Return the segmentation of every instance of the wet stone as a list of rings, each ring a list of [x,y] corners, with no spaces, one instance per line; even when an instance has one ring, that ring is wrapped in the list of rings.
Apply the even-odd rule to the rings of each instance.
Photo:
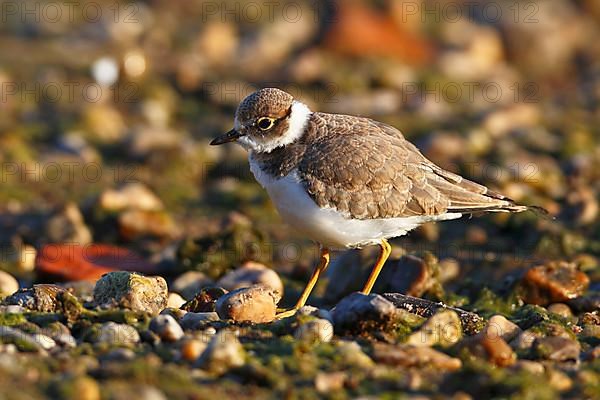
[[[193,299],[197,293],[199,293],[203,287],[209,286],[213,285],[213,281],[200,271],[187,271],[179,276],[172,282],[171,289],[174,292],[178,293],[187,300]]]
[[[401,366],[406,368],[413,367],[431,367],[440,369],[446,371],[452,371],[460,369],[462,365],[460,359],[454,358],[434,349],[427,347],[417,347],[410,345],[393,345],[380,343],[376,343],[373,348],[373,357],[375,361],[388,365],[397,366]]]
[[[245,363],[245,353],[243,347],[234,333],[230,331],[222,330],[213,337],[205,350],[195,363],[196,366],[217,375],[222,375],[230,369],[243,366]]]
[[[174,342],[182,338],[184,334],[183,330],[176,320],[172,316],[168,315],[158,315],[151,320],[149,329],[156,333],[163,341],[170,342]]]
[[[97,305],[104,308],[117,307],[156,314],[163,310],[167,304],[168,291],[166,281],[161,277],[148,277],[135,273],[120,271],[106,274],[97,282],[94,291],[94,300]]]
[[[361,293],[353,293],[340,301],[332,311],[332,317],[336,331],[361,331],[368,327],[383,328],[392,323],[398,317],[399,313],[393,304],[381,296],[376,294],[365,295]]]
[[[575,264],[563,262],[553,262],[546,265],[536,266],[527,271],[521,283],[523,290],[523,295],[525,303],[543,305],[555,302],[561,302],[576,298],[582,295],[589,285],[589,279],[587,275],[577,269]]]
[[[276,306],[280,299],[279,294],[269,287],[261,286],[256,285],[248,288],[238,289],[223,296],[218,299],[216,305],[216,311],[221,319],[230,319],[239,322],[245,322],[264,323],[274,321],[276,313]]]
[[[486,336],[492,340],[499,337],[506,341],[511,341],[521,333],[521,330],[518,326],[501,315],[495,315],[490,318],[488,322],[484,328],[479,334],[480,335]]]
[[[184,329],[188,329],[193,330],[201,329],[211,322],[221,321],[219,315],[215,312],[199,312],[201,313],[188,312],[183,316],[181,320],[181,324]]]
[[[294,335],[295,339],[312,342],[321,342],[326,343],[332,341],[334,330],[333,326],[329,320],[318,318],[302,323],[295,331]]]
[[[564,362],[565,361],[578,361],[581,349],[579,342],[578,341],[562,337],[553,336],[549,337],[538,338],[534,341],[532,349],[535,355],[539,358],[554,361]]]
[[[4,271],[0,270],[0,296],[10,295],[19,290],[19,284],[17,280],[13,276],[8,273]]]
[[[431,317],[415,332],[408,337],[407,344],[415,346],[431,346],[438,345],[444,347],[450,346],[458,342],[462,336],[462,329],[461,322],[458,316],[454,311],[448,310],[442,310]]]
[[[281,295],[283,294],[283,284],[278,274],[273,270],[260,263],[254,262],[246,262],[245,264],[238,268],[229,272],[220,279],[217,283],[217,285],[230,291],[255,285],[261,285],[269,287]]]
[[[100,328],[95,342],[100,343],[117,346],[126,346],[126,347],[134,345],[140,342],[140,337],[138,331],[132,326],[125,324],[120,324],[113,322],[106,322]]]
[[[54,312],[60,310],[61,306],[61,295],[67,291],[65,289],[57,285],[49,284],[38,284],[30,288],[25,288],[18,291],[5,299],[3,303],[6,305],[15,305],[23,307],[27,309],[42,312]]]
[[[181,309],[190,312],[200,313],[203,312],[210,312],[215,311],[216,303],[219,298],[228,293],[228,291],[222,288],[216,287],[210,287],[208,288],[203,288],[200,292],[195,295],[193,299],[187,302],[181,306]]]

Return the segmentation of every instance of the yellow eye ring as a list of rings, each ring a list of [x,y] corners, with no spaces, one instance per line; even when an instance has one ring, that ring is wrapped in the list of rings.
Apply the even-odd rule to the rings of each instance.
[[[267,117],[262,117],[257,120],[256,126],[257,125],[259,129],[263,130],[267,130],[273,127],[275,120],[275,119]]]

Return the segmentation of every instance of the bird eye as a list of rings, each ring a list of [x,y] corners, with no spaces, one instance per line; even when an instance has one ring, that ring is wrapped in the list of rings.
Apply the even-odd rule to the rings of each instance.
[[[257,126],[262,130],[267,130],[273,127],[275,119],[266,117],[260,117],[257,122]]]

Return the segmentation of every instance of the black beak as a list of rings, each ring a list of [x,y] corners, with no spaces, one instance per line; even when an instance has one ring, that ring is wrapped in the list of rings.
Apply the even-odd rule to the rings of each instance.
[[[232,129],[226,133],[219,136],[214,139],[210,142],[210,145],[220,145],[225,143],[237,141],[236,140],[240,137],[244,135],[234,129]]]

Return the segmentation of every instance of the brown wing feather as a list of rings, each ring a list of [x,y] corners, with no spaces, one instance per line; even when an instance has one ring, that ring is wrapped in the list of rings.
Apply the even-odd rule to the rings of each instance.
[[[353,218],[362,219],[420,216],[434,216],[450,212],[464,213],[490,211],[524,211],[527,207],[517,205],[511,200],[490,191],[485,187],[442,169],[428,160],[393,127],[368,119],[339,115],[315,113],[309,122],[308,133],[310,140],[306,141],[297,167],[298,172],[310,195],[320,207],[333,208]]]

